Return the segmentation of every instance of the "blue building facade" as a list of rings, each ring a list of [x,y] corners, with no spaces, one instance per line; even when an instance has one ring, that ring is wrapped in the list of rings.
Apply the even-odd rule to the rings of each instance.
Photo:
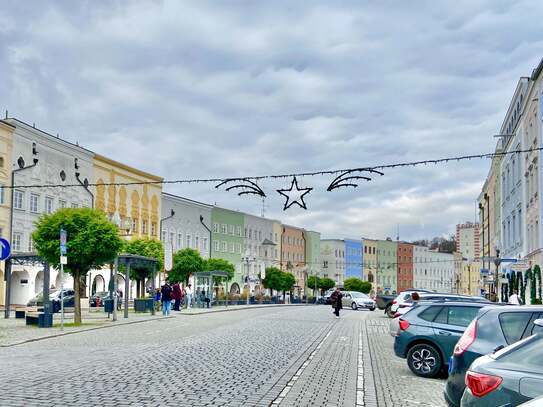
[[[363,245],[362,240],[345,239],[345,278],[354,277],[364,279],[363,272]]]

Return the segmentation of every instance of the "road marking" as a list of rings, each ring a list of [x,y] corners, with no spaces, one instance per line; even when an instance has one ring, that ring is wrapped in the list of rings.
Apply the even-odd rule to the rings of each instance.
[[[332,328],[321,341],[294,375],[289,381],[285,387],[276,399],[272,401],[271,406],[275,406],[279,405],[290,391],[296,382],[303,372],[307,367],[316,354],[321,348],[323,344],[332,333]]]
[[[356,407],[365,407],[364,394],[364,371],[363,350],[362,327],[360,323],[359,337],[358,346],[358,372],[357,377],[356,400]]]

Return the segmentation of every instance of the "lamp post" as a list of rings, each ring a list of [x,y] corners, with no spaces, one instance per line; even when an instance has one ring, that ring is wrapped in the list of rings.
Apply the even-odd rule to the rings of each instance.
[[[170,209],[170,215],[160,219],[159,226],[159,234],[160,232],[159,240],[162,240],[163,235],[162,232],[163,222],[166,220],[173,218],[175,215],[175,211],[172,209]],[[165,266],[163,261],[163,265],[162,269],[159,273],[159,288],[161,285],[161,280],[162,274],[165,274]]]
[[[24,159],[21,155],[17,161],[18,168],[12,171],[11,175],[10,208],[10,219],[9,228],[10,244],[12,244],[13,238],[13,224],[14,202],[14,193],[15,177],[16,173],[20,172],[26,169],[32,168],[38,165],[39,159],[37,158],[38,152],[36,147],[36,143],[32,143],[32,148],[33,164],[26,166]],[[8,271],[7,269],[5,277],[6,279],[5,308],[5,319],[9,318],[10,311],[11,293],[11,267]],[[44,299],[44,305],[48,300],[49,299]]]
[[[204,219],[203,215],[200,215],[199,220],[200,218],[200,222],[208,232],[209,234],[209,258],[211,258],[212,242],[212,230],[204,223]],[[172,211],[173,213],[173,210]],[[172,215],[173,217],[173,214]]]
[[[245,257],[241,258],[243,259],[241,260],[246,262],[247,273],[246,278],[247,293],[247,297],[246,304],[249,305],[250,301],[249,302],[250,292],[250,266],[249,268],[250,263],[255,261],[255,257],[250,257],[251,254],[249,249],[247,249],[245,253]]]
[[[496,257],[494,261],[495,267],[496,265],[495,272],[495,279],[494,283],[495,295],[495,302],[498,302],[498,278],[499,270],[498,270],[501,263],[500,252],[500,250],[496,248]]]

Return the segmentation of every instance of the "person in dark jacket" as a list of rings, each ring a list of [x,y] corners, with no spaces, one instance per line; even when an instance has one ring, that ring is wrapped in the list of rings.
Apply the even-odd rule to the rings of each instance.
[[[165,282],[161,289],[162,310],[163,316],[169,316],[170,312],[172,297],[172,289],[168,282]]]
[[[182,294],[181,288],[178,282],[176,282],[172,287],[172,297],[174,301],[174,311],[180,311],[180,306],[182,295]]]
[[[339,318],[340,309],[342,309],[342,301],[343,295],[338,286],[335,291],[331,294],[330,298],[333,310],[333,312],[336,316],[336,318]]]

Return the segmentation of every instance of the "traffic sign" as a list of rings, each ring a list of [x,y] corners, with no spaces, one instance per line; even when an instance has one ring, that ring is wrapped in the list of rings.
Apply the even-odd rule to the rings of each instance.
[[[4,260],[6,259],[10,256],[11,250],[9,242],[5,239],[4,238],[0,238],[0,260]]]
[[[61,256],[66,256],[67,252],[67,234],[66,230],[62,229],[60,231],[60,252]]]

